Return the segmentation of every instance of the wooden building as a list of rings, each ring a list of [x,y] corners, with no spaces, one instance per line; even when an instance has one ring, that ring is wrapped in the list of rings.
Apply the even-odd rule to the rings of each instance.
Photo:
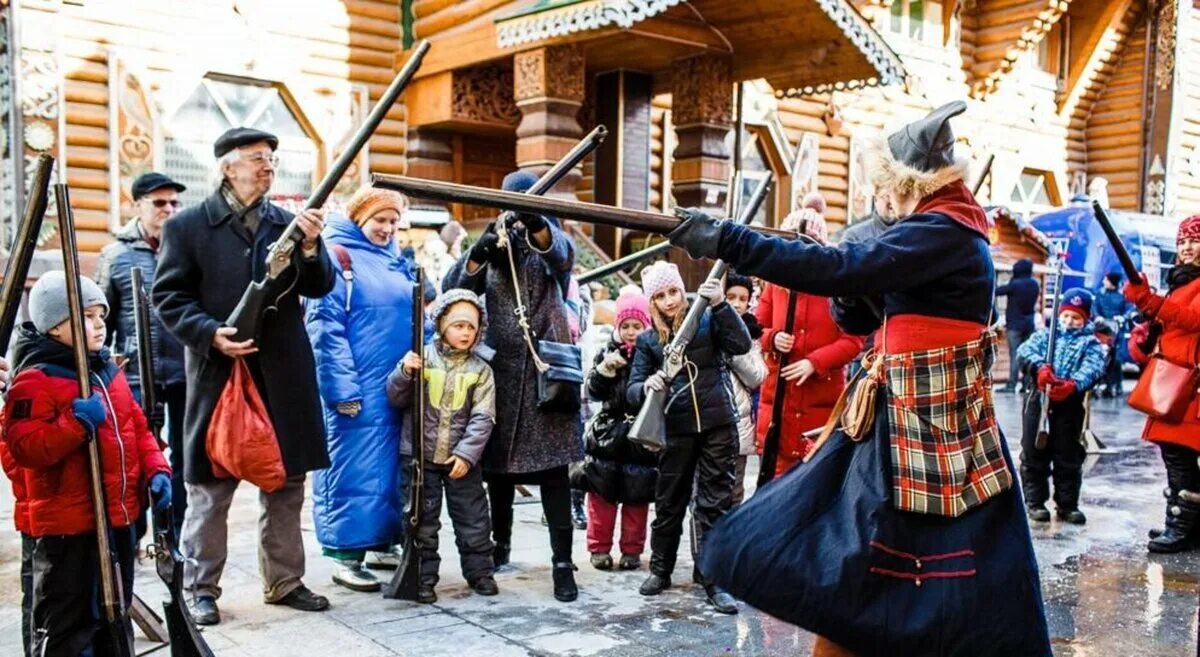
[[[608,142],[555,192],[633,208],[667,209],[675,204],[723,209],[735,143],[739,143],[747,190],[768,170],[778,182],[758,221],[778,223],[802,192],[818,188],[829,200],[831,221],[842,224],[869,212],[871,195],[859,157],[865,140],[949,100],[966,98],[971,110],[955,124],[963,146],[977,164],[995,158],[979,197],[1021,212],[1062,204],[1096,177],[1105,178],[1113,207],[1180,217],[1200,210],[1200,58],[1192,46],[1200,36],[1200,10],[1177,0],[316,0],[0,0],[4,42],[0,60],[0,112],[6,132],[3,174],[4,236],[22,202],[27,164],[40,151],[59,156],[59,175],[72,185],[82,248],[97,251],[128,215],[128,182],[153,167],[188,182],[193,202],[211,190],[211,140],[230,124],[257,125],[281,134],[281,169],[275,192],[304,195],[404,60],[414,40],[427,37],[434,45],[413,85],[374,137],[343,189],[348,192],[372,170],[494,186],[513,167],[546,168],[591,127],[602,122],[612,131]],[[588,239],[609,257],[637,248],[643,242],[619,230],[587,228]],[[733,136],[735,87],[742,81],[745,130],[740,140]],[[468,222],[492,216],[486,208],[449,207],[450,214]]]

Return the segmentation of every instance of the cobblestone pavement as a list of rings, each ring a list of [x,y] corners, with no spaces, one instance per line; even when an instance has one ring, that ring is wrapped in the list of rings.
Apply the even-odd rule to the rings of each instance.
[[[685,582],[656,598],[643,598],[636,590],[646,571],[601,573],[588,566],[582,531],[576,534],[575,559],[579,566],[580,600],[570,605],[552,599],[546,531],[540,524],[540,504],[526,503],[517,506],[513,565],[496,576],[502,593],[489,599],[471,594],[458,572],[448,520],[441,535],[444,558],[438,603],[428,606],[380,599],[377,595],[353,593],[331,584],[332,563],[320,557],[307,510],[305,524],[309,586],[330,598],[334,607],[325,614],[304,614],[261,604],[256,562],[256,501],[253,489],[244,485],[231,512],[231,546],[220,605],[225,622],[203,632],[219,657],[313,656],[378,657],[394,655],[471,657],[572,656],[615,657],[672,656],[706,657],[719,655],[776,656],[807,655],[813,641],[810,634],[746,607],[735,618],[710,612],[698,588]],[[1116,453],[1090,459],[1082,500],[1090,522],[1083,528],[1054,523],[1034,532],[1056,657],[1129,656],[1179,657],[1196,654],[1199,555],[1149,556],[1144,549],[1146,530],[1161,523],[1163,475],[1156,448],[1138,441],[1142,418],[1117,401],[1096,402],[1091,424]],[[0,655],[19,655],[18,538],[11,528],[12,502],[5,484],[0,507]],[[1000,394],[997,399],[1002,423],[1015,453],[1019,451],[1017,398]],[[155,609],[165,593],[148,562],[139,565],[137,591]],[[676,580],[690,580],[691,559],[681,554]]]

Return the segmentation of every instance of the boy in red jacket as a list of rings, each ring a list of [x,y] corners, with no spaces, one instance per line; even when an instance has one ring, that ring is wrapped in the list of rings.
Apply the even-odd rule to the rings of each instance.
[[[90,646],[94,655],[111,654],[110,635],[101,631],[98,560],[86,441],[98,441],[112,548],[120,562],[123,597],[126,606],[132,597],[135,527],[146,491],[159,509],[170,506],[170,470],[124,377],[104,347],[107,303],[101,288],[88,278],[81,279],[92,395],[79,399],[64,273],[52,272],[44,275],[30,291],[29,310],[32,321],[21,326],[14,352],[15,375],[5,409],[3,442],[13,463],[25,472],[28,533],[36,539],[32,557],[34,654],[49,657],[76,657]]]

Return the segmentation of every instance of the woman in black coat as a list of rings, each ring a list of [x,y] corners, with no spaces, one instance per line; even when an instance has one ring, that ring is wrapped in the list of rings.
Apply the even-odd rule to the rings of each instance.
[[[725,357],[746,354],[751,348],[750,334],[737,312],[727,303],[720,280],[710,280],[701,285],[697,293],[710,305],[686,350],[684,368],[670,381],[663,372],[664,348],[679,327],[688,308],[678,267],[670,262],[659,262],[642,271],[643,290],[650,301],[654,329],[639,336],[626,398],[633,407],[641,408],[647,389],[666,390],[666,447],[661,451],[655,499],[656,517],[652,525],[650,574],[639,590],[644,595],[657,595],[670,586],[681,536],[684,516],[691,502],[693,558],[697,558],[705,532],[731,508],[738,446],[736,431],[737,414]],[[696,570],[692,579],[704,585],[709,603],[719,612],[731,614],[738,610],[729,594],[718,589]]]

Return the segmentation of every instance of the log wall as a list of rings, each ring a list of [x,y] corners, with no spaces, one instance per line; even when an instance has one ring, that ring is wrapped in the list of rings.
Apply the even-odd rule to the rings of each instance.
[[[66,175],[76,210],[81,250],[96,251],[109,241],[108,222],[110,203],[109,148],[112,137],[110,118],[109,62],[116,57],[140,78],[159,114],[158,128],[169,134],[169,117],[209,72],[282,82],[287,87],[329,154],[345,135],[333,132],[334,116],[346,116],[353,87],[361,85],[369,90],[372,105],[392,79],[394,58],[400,42],[400,0],[345,0],[341,2],[297,3],[286,0],[261,0],[255,3],[155,2],[148,0],[93,0],[78,5],[32,2],[21,5],[19,20],[48,12],[61,43]],[[371,170],[389,173],[404,173],[406,136],[404,105],[396,104],[369,144]]]
[[[1139,206],[1142,136],[1142,108],[1145,83],[1144,68],[1146,41],[1146,26],[1140,12],[1129,15],[1120,28],[1127,36],[1123,46],[1099,73],[1094,88],[1088,91],[1094,99],[1087,114],[1085,133],[1088,177],[1102,176],[1109,181],[1108,193],[1111,208],[1138,210]],[[1077,125],[1078,114],[1073,120],[1073,127]]]

